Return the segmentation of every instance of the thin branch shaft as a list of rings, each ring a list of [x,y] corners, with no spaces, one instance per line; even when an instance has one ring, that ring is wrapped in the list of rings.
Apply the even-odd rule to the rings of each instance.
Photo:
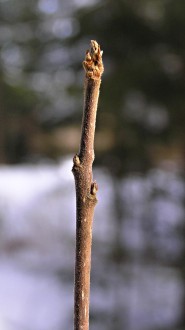
[[[97,106],[99,95],[99,90],[101,81],[92,79],[86,78],[85,85],[85,90],[84,111],[83,115],[82,132],[81,138],[80,151],[79,156],[82,162],[86,161],[85,157],[93,156],[92,162],[94,159],[94,144],[95,126],[96,120]]]
[[[94,141],[96,118],[97,108],[101,78],[101,74],[103,73],[102,54],[99,46],[96,41],[91,41],[91,52],[87,51],[83,65],[86,72],[85,81],[84,114],[83,112],[82,130],[79,154],[74,156],[73,160],[74,164],[72,170],[75,178],[76,194],[76,249],[75,272],[74,309],[74,330],[89,330],[89,307],[90,285],[91,252],[92,236],[92,226],[94,214],[94,210],[97,200],[96,198],[97,186],[96,182],[93,182],[92,166],[94,159]]]

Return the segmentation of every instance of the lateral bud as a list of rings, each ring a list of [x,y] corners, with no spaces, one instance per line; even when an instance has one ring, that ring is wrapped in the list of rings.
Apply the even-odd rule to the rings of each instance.
[[[73,158],[73,162],[75,166],[80,166],[81,163],[78,155],[76,154]]]
[[[91,185],[91,195],[94,195],[95,196],[98,190],[98,185],[96,181],[94,181]]]

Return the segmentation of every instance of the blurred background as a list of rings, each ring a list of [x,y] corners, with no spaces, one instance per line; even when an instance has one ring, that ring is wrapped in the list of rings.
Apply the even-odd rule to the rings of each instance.
[[[75,194],[73,177],[71,172],[73,155],[78,151],[83,103],[83,80],[84,74],[81,63],[92,39],[98,40],[104,52],[105,71],[103,77],[98,111],[95,150],[94,177],[99,184],[98,203],[95,212],[93,236],[90,321],[92,330],[185,330],[185,233],[184,210],[185,197],[184,184],[185,144],[185,2],[172,0],[29,0],[0,0],[0,226],[0,330],[52,330],[73,329],[73,287],[75,243]]]

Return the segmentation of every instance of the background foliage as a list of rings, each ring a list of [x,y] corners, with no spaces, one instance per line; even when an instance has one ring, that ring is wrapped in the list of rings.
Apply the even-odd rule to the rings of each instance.
[[[77,147],[74,139],[68,149],[64,142],[59,142],[56,137],[61,133],[64,126],[69,128],[75,134],[81,119],[83,74],[81,64],[84,51],[88,46],[90,39],[95,38],[101,43],[104,50],[105,73],[103,79],[98,118],[97,149],[98,162],[102,162],[107,165],[116,162],[117,171],[132,170],[144,170],[162,159],[165,152],[169,158],[183,158],[184,137],[184,40],[183,36],[185,8],[182,2],[168,1],[122,1],[101,1],[97,3],[88,3],[56,1],[9,1],[1,1],[1,112],[3,117],[1,134],[4,145],[1,149],[1,158],[10,163],[30,159],[35,154],[54,158]],[[19,143],[20,136],[24,136],[22,149],[15,146]],[[41,141],[38,145],[33,137],[36,131]],[[25,130],[25,122],[30,129]]]

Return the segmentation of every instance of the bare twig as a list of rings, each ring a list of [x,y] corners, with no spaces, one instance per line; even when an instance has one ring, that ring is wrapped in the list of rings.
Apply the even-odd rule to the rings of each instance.
[[[81,139],[79,154],[75,155],[73,159],[74,164],[72,170],[74,175],[76,187],[76,253],[75,276],[74,310],[74,330],[89,330],[89,304],[90,282],[91,255],[92,233],[92,225],[94,213],[94,209],[97,201],[96,194],[98,188],[97,183],[93,181],[92,166],[94,159],[94,139],[97,107],[101,80],[101,76],[103,72],[102,53],[100,47],[96,41],[92,40],[91,43],[91,50],[86,52],[86,55],[83,64],[85,71],[85,89],[84,108]]]

